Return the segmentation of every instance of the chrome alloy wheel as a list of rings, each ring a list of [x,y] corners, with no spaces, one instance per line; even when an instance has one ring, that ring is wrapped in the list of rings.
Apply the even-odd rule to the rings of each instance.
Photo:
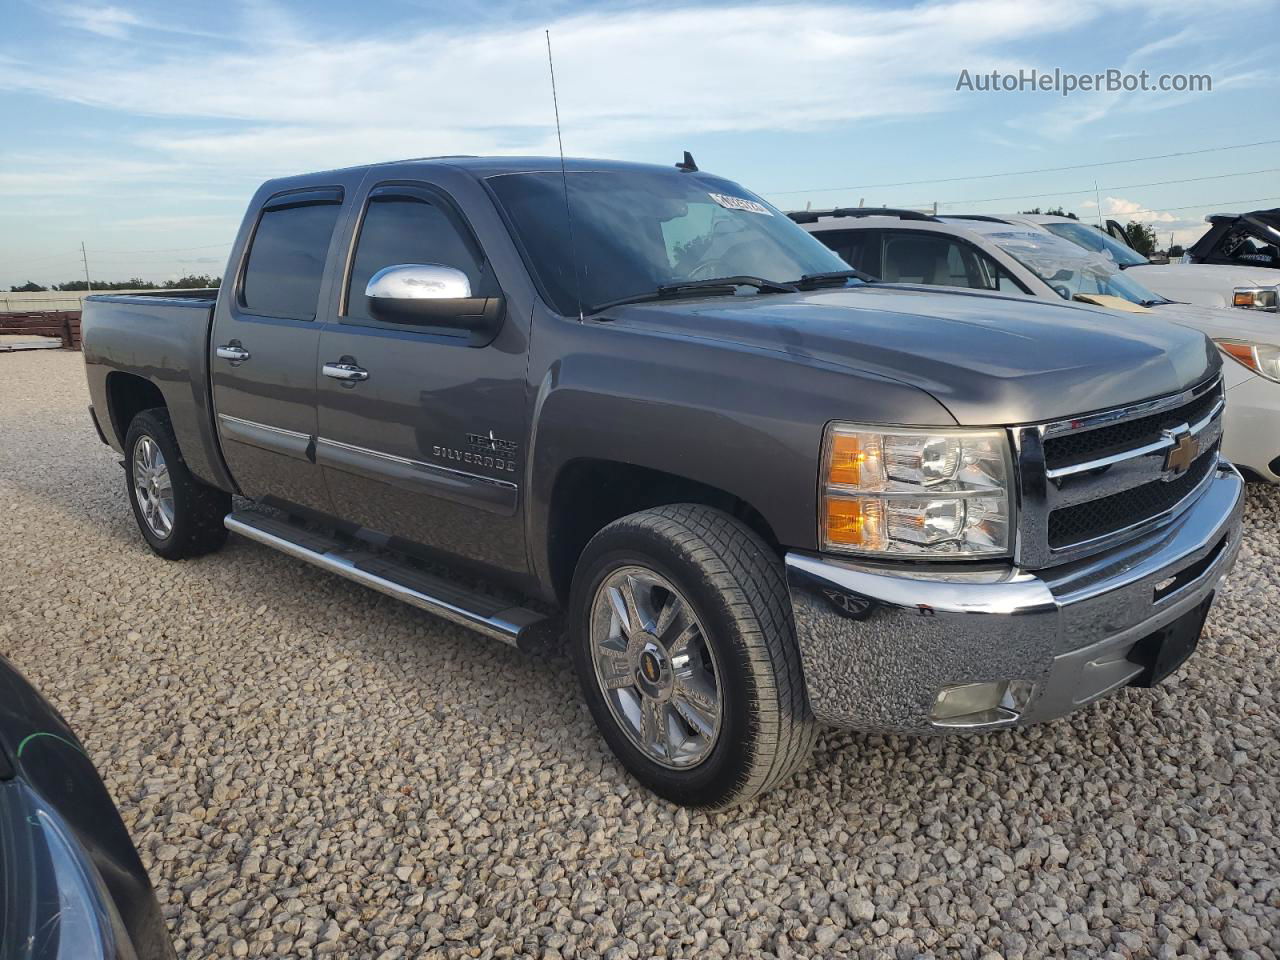
[[[160,539],[166,539],[172,531],[174,520],[174,492],[168,467],[160,448],[150,436],[143,435],[136,442],[133,457],[133,483],[138,505],[147,526],[153,535]]]
[[[591,604],[590,649],[597,683],[617,723],[648,758],[663,766],[676,769],[690,768],[705,760],[715,746],[722,723],[721,673],[714,650],[690,604],[668,580],[648,568],[632,565],[613,571],[600,585]]]

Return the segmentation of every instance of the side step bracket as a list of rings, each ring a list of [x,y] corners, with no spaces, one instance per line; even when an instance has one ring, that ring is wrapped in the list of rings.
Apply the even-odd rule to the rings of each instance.
[[[555,624],[544,614],[510,604],[489,595],[472,591],[416,568],[395,555],[326,536],[254,510],[239,510],[227,515],[223,523],[231,531],[424,610],[432,614],[527,651],[543,649]]]

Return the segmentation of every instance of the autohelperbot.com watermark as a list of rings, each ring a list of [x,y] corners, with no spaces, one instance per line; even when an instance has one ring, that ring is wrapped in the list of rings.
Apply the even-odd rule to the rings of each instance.
[[[955,87],[955,91],[978,92],[1030,92],[1057,93],[1065,97],[1077,92],[1212,92],[1212,76],[1208,74],[1170,73],[1153,74],[1146,70],[1135,72],[1113,69],[1092,73],[1075,73],[1056,68],[1050,72],[1032,68],[1009,72],[973,72],[962,68]]]

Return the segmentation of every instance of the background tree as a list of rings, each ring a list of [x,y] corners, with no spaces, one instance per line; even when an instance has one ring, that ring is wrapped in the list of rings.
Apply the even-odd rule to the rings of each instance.
[[[1155,252],[1158,242],[1154,229],[1138,221],[1130,221],[1126,227],[1131,246],[1140,254],[1149,257]]]
[[[11,286],[10,292],[44,292],[48,289],[43,286],[39,285],[32,281],[29,281],[24,284]]]
[[[1185,251],[1183,245],[1175,244],[1170,247],[1168,254],[1171,259],[1179,259],[1184,255]]]
[[[176,280],[168,280],[163,283],[163,287],[167,289],[193,289],[216,288],[220,286],[221,278],[207,275],[189,275]]]
[[[203,289],[220,287],[221,278],[207,275],[189,275],[175,280],[168,280],[160,284],[135,277],[122,281],[92,280],[92,288],[95,291],[179,289]],[[85,280],[73,280],[60,284],[55,284],[51,289],[63,292],[84,292],[88,289]]]
[[[1024,215],[1039,215],[1060,216],[1067,217],[1074,220],[1079,220],[1079,217],[1073,212],[1067,212],[1060,205],[1056,208],[1051,208],[1043,211],[1038,207],[1029,210],[1019,211]]]
[[[109,281],[94,279],[91,284],[93,291],[134,290],[145,290],[158,289],[157,284],[135,277],[122,281]],[[64,292],[86,292],[89,287],[85,280],[73,280],[52,286],[54,290]]]

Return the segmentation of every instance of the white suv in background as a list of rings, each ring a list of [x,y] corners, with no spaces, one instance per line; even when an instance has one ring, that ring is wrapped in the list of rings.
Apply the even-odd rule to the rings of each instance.
[[[1134,277],[1146,287],[1171,300],[1211,307],[1238,307],[1276,313],[1280,298],[1280,275],[1266,252],[1267,248],[1247,238],[1241,242],[1259,251],[1256,262],[1226,255],[1221,240],[1215,245],[1203,242],[1210,239],[1208,235],[1192,249],[1210,246],[1211,252],[1200,262],[1176,263],[1153,263],[1114,234],[1124,235],[1123,228],[1109,220],[1110,234],[1077,220],[1061,216],[1019,214],[947,218],[953,220],[998,221],[1013,225],[1034,226],[1111,257],[1121,269],[1134,271]],[[1220,220],[1225,215],[1215,215],[1210,221]],[[1222,232],[1216,225],[1209,233]]]
[[[997,295],[1062,299],[1140,317],[1170,321],[1205,332],[1226,356],[1223,379],[1229,392],[1223,451],[1251,479],[1280,483],[1280,329],[1280,318],[1247,310],[1205,307],[1173,302],[1139,284],[1135,272],[1121,270],[1116,261],[1030,223],[1014,224],[999,218],[936,217],[909,210],[854,208],[825,211],[798,211],[789,215],[857,270],[891,283],[940,286]]]

